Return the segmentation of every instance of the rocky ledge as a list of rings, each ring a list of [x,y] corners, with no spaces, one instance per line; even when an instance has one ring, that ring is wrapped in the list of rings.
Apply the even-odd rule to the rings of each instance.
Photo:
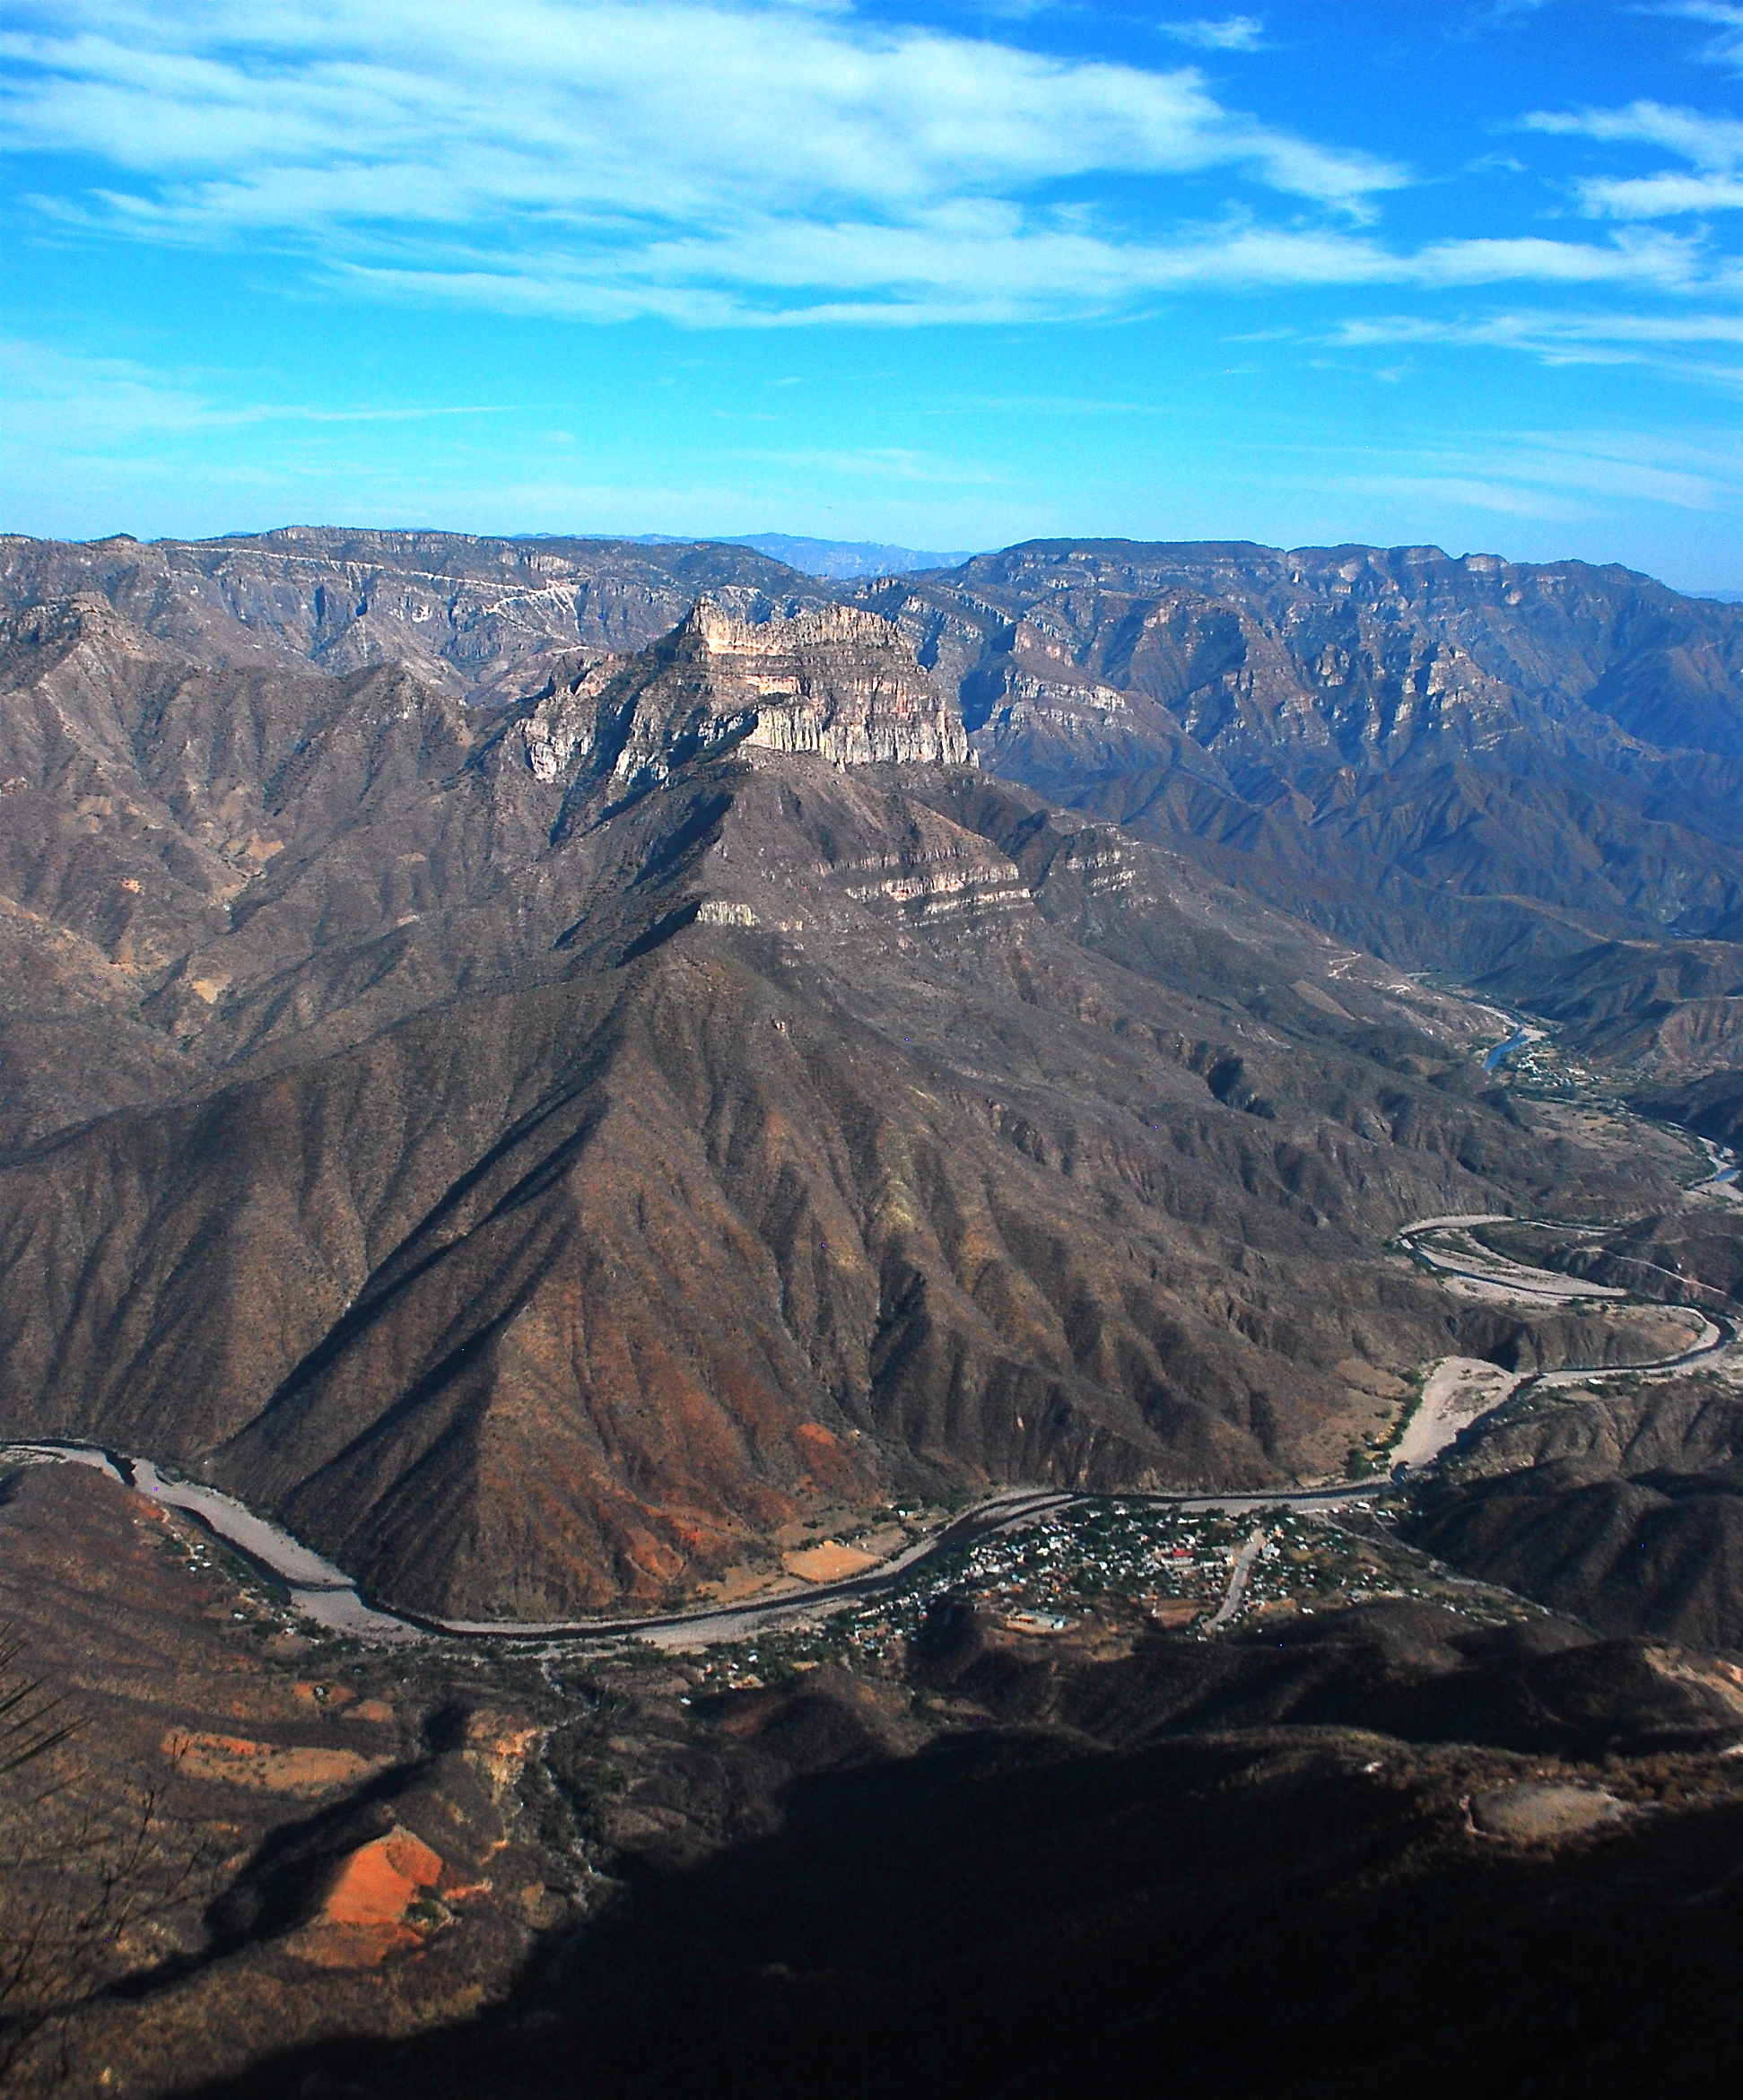
[[[736,743],[823,758],[841,767],[879,762],[973,763],[960,716],[919,664],[910,644],[893,623],[858,607],[840,606],[756,624],[737,618],[704,597],[669,636],[635,656],[612,657],[537,698],[521,726],[528,763],[544,780],[613,774],[633,791],[658,783],[677,765],[704,750]]]

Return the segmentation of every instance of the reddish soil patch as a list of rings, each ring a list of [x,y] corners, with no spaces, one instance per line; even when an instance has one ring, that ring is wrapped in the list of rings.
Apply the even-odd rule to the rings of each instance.
[[[876,1555],[827,1539],[812,1547],[785,1554],[781,1563],[788,1573],[811,1582],[824,1582],[842,1580],[877,1565]]]
[[[170,1730],[163,1738],[161,1748],[187,1777],[278,1791],[314,1793],[357,1782],[379,1767],[379,1764],[349,1749],[312,1747],[280,1747],[267,1742],[213,1733]]]
[[[399,1827],[358,1848],[346,1859],[327,1895],[318,1917],[286,1940],[287,1950],[318,1967],[358,1968],[377,1966],[391,1954],[421,1944],[422,1934],[405,1919],[409,1909],[439,1883],[444,1864],[440,1855],[406,1828]]]

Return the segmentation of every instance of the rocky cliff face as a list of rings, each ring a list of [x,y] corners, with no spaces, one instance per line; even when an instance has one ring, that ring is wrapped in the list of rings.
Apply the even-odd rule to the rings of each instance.
[[[671,636],[634,658],[611,658],[538,698],[520,730],[533,771],[545,781],[611,774],[632,793],[657,783],[698,753],[737,745],[824,758],[839,766],[886,762],[972,763],[961,718],[919,665],[901,632],[876,614],[846,605],[755,624],[738,618],[711,599],[702,598]]]

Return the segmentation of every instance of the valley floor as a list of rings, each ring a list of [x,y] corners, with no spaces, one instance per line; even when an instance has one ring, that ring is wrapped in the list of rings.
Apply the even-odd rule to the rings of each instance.
[[[0,1619],[19,1643],[11,1682],[62,1704],[77,1726],[5,1780],[0,1927],[26,1955],[0,1985],[0,2070],[20,2093],[233,2096],[587,2094],[1033,2091],[1128,2079],[1164,2059],[1179,2093],[1291,2096],[1457,2090],[1473,2061],[1504,2092],[1733,2091],[1743,2057],[1730,1984],[1743,1921],[1743,1597],[1713,1592],[1722,1636],[1686,1644],[1545,1604],[1546,1574],[1478,1567],[1458,1516],[1515,1445],[1626,1416],[1634,1450],[1674,1416],[1686,1454],[1743,1450],[1743,1364],[1720,1287],[1638,1253],[1625,1230],[1467,1214],[1403,1227],[1408,1256],[1468,1282],[1511,1318],[1492,1354],[1426,1363],[1343,1479],[1262,1494],[1170,1495],[1013,1488],[957,1512],[904,1504],[874,1530],[791,1545],[787,1586],[630,1622],[450,1626],[371,1609],[339,1571],[228,1496],[93,1446],[0,1450]],[[1730,1222],[1729,1183],[1702,1181],[1684,1207]],[[1638,1296],[1644,1265],[1695,1304]]]

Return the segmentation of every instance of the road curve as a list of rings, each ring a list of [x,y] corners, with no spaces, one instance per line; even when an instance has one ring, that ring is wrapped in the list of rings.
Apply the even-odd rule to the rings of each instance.
[[[1509,1291],[1526,1297],[1565,1303],[1582,1299],[1617,1300],[1628,1295],[1621,1287],[1587,1283],[1550,1271],[1531,1269],[1500,1254],[1486,1255],[1494,1267],[1486,1268],[1470,1266],[1473,1258],[1436,1249],[1426,1242],[1443,1232],[1472,1229],[1485,1224],[1536,1223],[1504,1214],[1471,1214],[1416,1220],[1399,1228],[1395,1237],[1409,1247],[1412,1252],[1439,1273]]]
[[[880,1567],[839,1582],[727,1607],[713,1606],[643,1617],[608,1617],[540,1622],[462,1621],[374,1608],[364,1601],[351,1577],[231,1496],[201,1484],[166,1477],[153,1462],[103,1447],[45,1439],[0,1443],[0,1457],[93,1465],[118,1482],[189,1513],[240,1555],[288,1589],[294,1607],[330,1630],[377,1643],[402,1642],[423,1636],[518,1641],[637,1639],[675,1648],[738,1640],[873,1597],[897,1585],[917,1570],[1000,1531],[1107,1496],[1062,1489],[1015,1488],[992,1495]],[[1273,1493],[1187,1494],[1121,1493],[1111,1498],[1130,1503],[1237,1514],[1283,1507],[1319,1509],[1371,1499],[1389,1484],[1380,1477]]]
[[[288,1589],[295,1608],[331,1631],[373,1643],[397,1643],[429,1636],[501,1641],[639,1640],[674,1648],[740,1640],[876,1596],[925,1566],[995,1533],[1097,1500],[1235,1515],[1285,1508],[1311,1511],[1371,1500],[1394,1484],[1388,1475],[1277,1491],[1165,1494],[1123,1491],[1091,1495],[1077,1490],[1033,1487],[999,1491],[882,1565],[846,1580],[726,1607],[712,1606],[639,1618],[606,1617],[540,1622],[463,1621],[378,1608],[365,1601],[352,1578],[266,1519],[217,1488],[166,1476],[151,1460],[104,1447],[51,1439],[0,1442],[0,1456],[94,1465],[119,1482],[190,1514],[249,1562]],[[1538,1374],[1516,1389],[1576,1382],[1598,1376],[1680,1370],[1712,1356],[1737,1338],[1731,1320],[1704,1315],[1704,1330],[1695,1346],[1671,1358],[1637,1365],[1575,1367]],[[1465,1214],[1416,1220],[1399,1228],[1395,1237],[1434,1260],[1419,1241],[1433,1233],[1515,1220],[1503,1214]],[[1228,1596],[1213,1625],[1233,1617],[1264,1533],[1259,1530],[1243,1546]],[[1610,1286],[1575,1286],[1578,1295],[1625,1295]],[[1533,1296],[1555,1294],[1522,1284]]]

